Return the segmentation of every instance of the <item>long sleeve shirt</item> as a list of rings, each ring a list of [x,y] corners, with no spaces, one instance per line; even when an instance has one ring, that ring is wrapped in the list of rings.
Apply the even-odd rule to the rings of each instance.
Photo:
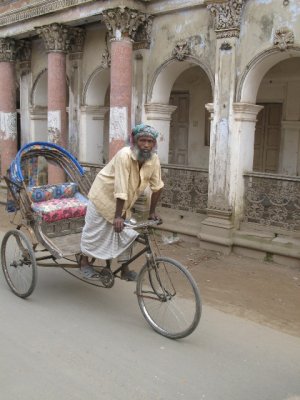
[[[161,170],[159,158],[156,154],[153,154],[151,159],[144,162],[140,168],[136,157],[133,151],[128,147],[124,147],[119,151],[103,169],[99,172],[94,181],[90,190],[88,197],[94,204],[98,212],[107,220],[112,223],[114,219],[116,208],[116,198],[125,200],[123,212],[128,218],[130,215],[130,210],[138,198],[144,191],[149,184],[152,193],[158,191],[164,186],[161,177]]]

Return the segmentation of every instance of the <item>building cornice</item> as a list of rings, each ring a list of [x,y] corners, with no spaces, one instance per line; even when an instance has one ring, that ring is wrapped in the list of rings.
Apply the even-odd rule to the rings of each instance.
[[[0,14],[0,26],[4,26],[20,22],[21,21],[28,20],[54,12],[63,10],[71,7],[93,2],[94,0],[40,0],[36,1],[31,1],[30,5],[26,5],[17,9],[13,9],[9,11]]]
[[[159,0],[152,3],[151,0],[137,0],[115,1],[113,0],[109,3],[101,1],[89,0],[31,0],[29,4],[21,6],[18,8],[13,8],[8,11],[1,12],[1,6],[0,9],[0,27],[4,27],[24,21],[29,21],[32,19],[44,16],[56,12],[65,11],[72,7],[89,5],[93,6],[95,3],[99,3],[99,8],[93,15],[100,14],[104,9],[116,7],[123,3],[130,8],[136,8],[143,12],[153,15],[158,15],[167,13],[171,13],[176,11],[197,8],[206,8],[205,0],[183,0],[179,3],[176,2],[171,4],[166,0]],[[55,22],[67,22],[59,19]]]

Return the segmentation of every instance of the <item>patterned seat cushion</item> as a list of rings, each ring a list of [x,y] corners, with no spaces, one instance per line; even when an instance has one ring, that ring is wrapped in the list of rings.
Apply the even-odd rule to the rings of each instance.
[[[46,201],[37,202],[33,202],[31,206],[33,210],[39,215],[40,215],[43,220],[48,223],[71,218],[76,218],[80,217],[85,216],[88,200],[84,196],[79,193],[76,193],[74,198],[70,198],[54,199]]]
[[[54,199],[61,199],[70,198],[74,196],[77,191],[77,184],[72,182],[67,182],[69,183],[64,183],[58,184],[30,187],[27,189],[28,195],[31,201],[35,203],[40,202],[48,201]]]

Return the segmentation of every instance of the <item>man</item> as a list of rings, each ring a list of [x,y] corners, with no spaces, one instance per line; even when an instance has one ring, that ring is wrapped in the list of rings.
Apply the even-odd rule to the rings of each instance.
[[[158,132],[149,125],[140,124],[133,129],[131,135],[131,146],[122,148],[98,174],[95,179],[89,193],[89,202],[85,219],[85,225],[82,232],[81,247],[82,254],[80,264],[81,272],[86,279],[99,279],[99,274],[88,262],[88,257],[99,258],[103,260],[108,260],[117,257],[132,245],[138,234],[134,229],[124,228],[124,220],[130,218],[130,209],[149,184],[152,193],[150,206],[149,219],[156,220],[160,218],[155,211],[157,203],[164,185],[161,179],[161,169],[159,159],[155,151]],[[135,281],[137,274],[126,266],[121,269],[121,279]]]

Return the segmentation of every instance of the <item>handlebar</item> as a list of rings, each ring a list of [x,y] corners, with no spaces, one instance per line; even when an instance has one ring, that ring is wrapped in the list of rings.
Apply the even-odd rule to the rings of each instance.
[[[139,222],[132,218],[132,219],[124,221],[124,227],[126,227],[136,229],[145,228],[162,224],[162,220],[161,219],[157,220],[150,220]]]

